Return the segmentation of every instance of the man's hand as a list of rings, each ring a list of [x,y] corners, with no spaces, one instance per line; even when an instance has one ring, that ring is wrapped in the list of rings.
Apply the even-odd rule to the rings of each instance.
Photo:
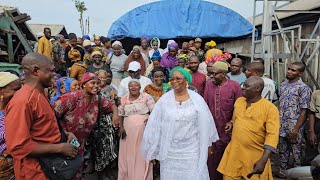
[[[64,155],[65,156],[73,159],[77,154],[78,150],[72,145],[68,143],[61,143],[60,146],[60,154]]]
[[[73,133],[69,132],[65,132],[65,133],[67,137],[67,143],[70,143],[74,137],[75,139],[76,137]]]
[[[316,143],[317,139],[314,131],[309,131],[309,139],[310,145],[314,146],[318,143],[317,142]]]
[[[213,146],[209,146],[208,149],[208,157],[212,155],[213,154],[212,147]]]
[[[226,122],[225,131],[227,133],[231,133],[233,126],[233,122],[228,122],[227,124]]]
[[[266,162],[267,161],[265,161],[261,159],[255,163],[253,167],[253,169],[249,175],[258,174],[262,174],[265,168]]]
[[[296,144],[297,142],[297,133],[296,133],[292,131],[293,132],[288,133],[287,136],[288,141],[292,144]]]

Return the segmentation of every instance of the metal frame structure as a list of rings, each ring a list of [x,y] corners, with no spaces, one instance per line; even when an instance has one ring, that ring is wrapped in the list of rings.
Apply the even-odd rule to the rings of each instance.
[[[279,19],[276,13],[279,12],[287,12],[310,13],[320,13],[320,11],[285,10],[277,10],[276,8],[277,2],[282,1],[293,2],[298,0],[254,0],[253,25],[251,55],[251,62],[256,58],[263,58],[265,61],[265,72],[271,75],[272,78],[277,80],[278,85],[285,79],[285,72],[289,63],[296,61],[303,62],[306,66],[306,77],[311,80],[311,82],[315,89],[320,89],[318,79],[320,43],[320,17],[308,39],[302,39],[301,36],[302,25],[296,25],[284,28]],[[262,31],[261,35],[261,39],[257,39],[255,26],[257,1],[263,1]],[[279,29],[272,30],[272,25],[274,19]],[[307,58],[306,53],[310,51],[311,49],[312,51]],[[260,47],[260,53],[255,51]],[[301,52],[303,46],[306,42],[306,45]],[[317,31],[319,35],[315,35]]]
[[[17,51],[21,44],[28,53],[33,52],[33,51],[27,39],[20,29],[17,25],[16,23],[21,23],[31,19],[29,15],[23,14],[18,15],[20,16],[13,17],[10,11],[8,10],[3,9],[3,14],[0,15],[0,30],[6,34],[7,36],[7,43],[8,51],[9,63],[13,63],[14,61],[14,57],[17,52]],[[14,48],[13,43],[13,35],[15,35],[18,37],[19,41],[18,45]]]

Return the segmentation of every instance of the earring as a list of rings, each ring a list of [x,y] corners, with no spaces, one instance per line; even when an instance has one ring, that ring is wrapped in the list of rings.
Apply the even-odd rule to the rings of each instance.
[[[0,98],[0,102],[4,101],[3,100],[3,95],[1,95]]]

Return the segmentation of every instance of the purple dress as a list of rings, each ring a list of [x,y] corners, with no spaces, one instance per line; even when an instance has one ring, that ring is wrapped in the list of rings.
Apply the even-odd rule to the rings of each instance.
[[[178,66],[178,61],[176,57],[169,56],[171,55],[167,52],[162,56],[162,58],[160,64],[164,67],[170,70],[177,66]]]

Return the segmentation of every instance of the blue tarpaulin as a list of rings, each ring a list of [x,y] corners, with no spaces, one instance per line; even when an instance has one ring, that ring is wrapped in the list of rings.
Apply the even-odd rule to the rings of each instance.
[[[163,0],[138,7],[130,11],[114,22],[109,30],[108,35],[111,39],[118,39],[126,37],[136,38],[145,37],[159,37],[160,39],[164,39],[180,37],[217,37],[228,38],[244,36],[250,34],[252,31],[252,24],[248,22],[245,18],[232,10],[220,5],[210,2],[199,0]]]

